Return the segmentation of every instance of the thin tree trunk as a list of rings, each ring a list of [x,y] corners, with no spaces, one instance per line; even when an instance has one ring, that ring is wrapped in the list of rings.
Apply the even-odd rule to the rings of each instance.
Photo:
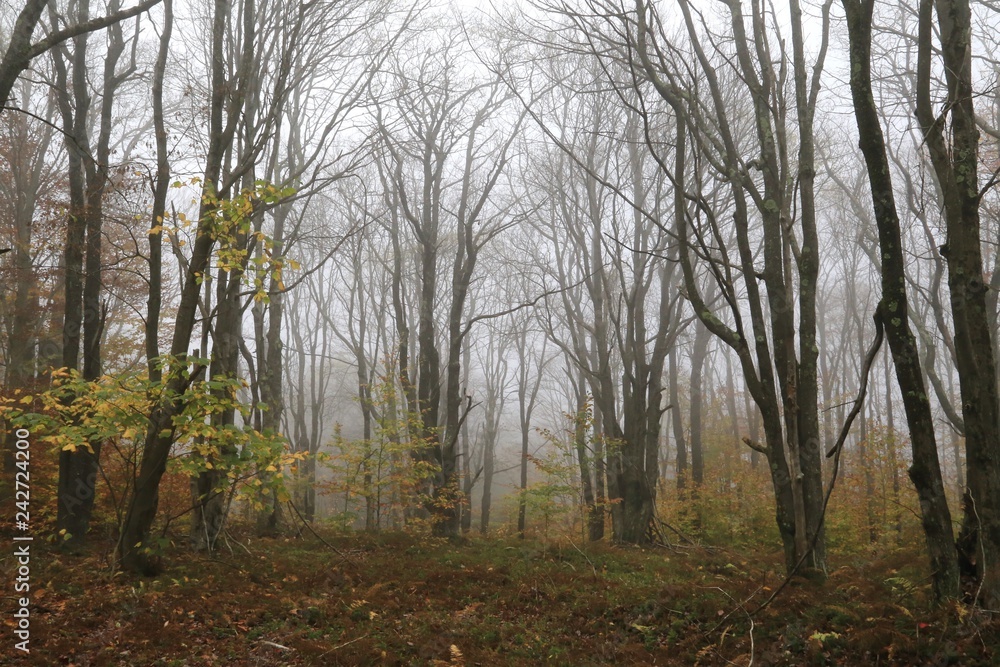
[[[184,408],[180,397],[189,382],[178,369],[172,369],[162,397],[152,411],[132,501],[126,514],[118,548],[122,568],[137,572],[152,572],[158,569],[157,559],[151,555],[150,545],[146,544],[158,507],[160,481],[165,471],[173,441],[173,418]],[[198,311],[198,299],[203,275],[207,269],[214,242],[212,208],[207,199],[203,199],[199,214],[198,233],[194,242],[178,306],[170,352],[182,365],[186,361]],[[209,146],[203,183],[207,191],[212,193],[219,181],[223,154],[231,136],[232,128],[224,132],[223,119],[226,92],[223,47],[230,6],[226,0],[215,0],[213,8],[211,95],[209,133]]]
[[[4,386],[9,395],[16,396],[18,391],[29,388],[35,382],[36,366],[44,366],[46,360],[37,358],[35,349],[42,323],[38,278],[32,260],[33,223],[47,162],[44,158],[51,142],[52,133],[49,128],[43,129],[40,135],[32,132],[32,126],[26,117],[16,116],[5,119],[12,125],[13,146],[10,177],[14,180],[14,208],[13,281],[16,286],[10,325]],[[16,430],[10,427],[9,422],[1,422],[4,429],[4,471],[12,480],[16,469]],[[26,99],[31,92],[28,88],[24,94]]]
[[[159,335],[159,324],[162,294],[162,228],[165,223],[167,194],[169,188],[170,168],[163,102],[163,85],[169,52],[169,47],[173,26],[173,0],[164,0],[164,22],[161,31],[157,58],[154,67],[151,93],[152,97],[154,129],[156,144],[157,166],[150,231],[148,235],[149,251],[148,265],[149,269],[149,286],[145,327],[145,346],[149,376],[152,382],[157,383],[162,379],[162,373],[156,360],[160,356]]]
[[[703,399],[702,392],[704,368],[708,345],[710,338],[710,332],[698,323],[696,323],[696,332],[691,357],[692,366],[690,388],[690,431],[691,477],[696,494],[704,479],[704,455],[702,441],[702,417]]]

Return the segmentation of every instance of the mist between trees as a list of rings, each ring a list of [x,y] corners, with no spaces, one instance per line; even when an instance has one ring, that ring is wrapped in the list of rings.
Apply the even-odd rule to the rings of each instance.
[[[428,530],[436,536],[505,532],[638,544],[767,536],[789,571],[823,577],[837,561],[827,536],[858,545],[922,538],[936,597],[1000,604],[1000,414],[997,367],[1000,104],[997,91],[998,8],[991,2],[661,2],[543,2],[485,10],[383,1],[163,0],[136,5],[31,1],[5,10],[0,71],[0,201],[3,244],[2,341],[8,478],[14,477],[14,425],[30,428],[48,445],[57,489],[47,511],[66,550],[80,549],[104,525],[115,538],[117,564],[134,573],[160,570],[160,536],[186,531],[193,550],[217,550],[229,522],[249,519],[261,535],[281,534],[306,522],[368,530]]]

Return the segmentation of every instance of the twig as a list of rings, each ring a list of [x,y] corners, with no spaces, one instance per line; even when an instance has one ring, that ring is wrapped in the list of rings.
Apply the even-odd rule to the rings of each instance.
[[[247,555],[253,556],[253,555],[249,548],[236,538],[227,527],[224,531],[227,541],[231,540],[237,544],[246,551]]]
[[[974,610],[978,602],[979,597],[987,575],[985,571],[985,550],[983,544],[984,538],[982,524],[976,506],[975,500],[970,490],[967,489],[967,493],[973,514],[977,522],[977,533],[981,554],[981,561],[983,564],[983,575],[980,579],[972,604],[972,609]],[[972,614],[969,617],[971,620]]]
[[[339,555],[344,560],[350,560],[348,556],[321,537],[304,518],[291,500],[291,499],[286,501],[292,508],[304,526],[319,540],[326,546]]]
[[[370,635],[366,634],[361,636],[339,645],[332,648],[324,653],[319,655],[318,657],[321,658],[334,651],[365,638],[366,638]]]
[[[596,580],[599,576],[596,567],[587,554],[580,549],[571,538],[570,543],[586,560],[593,570],[595,578]]]
[[[761,589],[757,589],[743,602],[738,601],[724,589],[718,586],[702,587],[703,588],[718,590],[733,602],[736,603],[737,607],[744,612],[750,622],[749,635],[751,647],[750,659],[746,667],[750,667],[754,664],[755,644],[753,633],[755,625],[752,615],[745,607],[745,603],[752,599]],[[734,613],[732,611],[724,616],[722,620],[716,625],[712,632],[717,629]],[[722,658],[731,664],[736,664],[727,660],[720,654]]]
[[[259,640],[259,643],[275,648],[286,651],[294,651],[293,648],[278,644],[270,641],[264,640]]]
[[[699,546],[697,542],[696,542],[681,531],[665,521],[662,520],[658,515],[654,513],[654,518],[657,524],[665,527],[674,533],[684,541],[693,546]]]
[[[875,338],[865,357],[861,373],[861,385],[852,409],[846,418],[837,441],[827,453],[827,458],[834,457],[830,483],[825,495],[821,513],[816,530],[812,537],[809,547],[801,556],[782,582],[763,603],[751,613],[755,615],[769,605],[784,589],[790,582],[806,559],[814,550],[823,527],[830,499],[838,477],[842,451],[854,420],[860,412],[866,396],[871,368],[884,338],[884,328],[881,311],[877,309],[873,317],[876,330]]]

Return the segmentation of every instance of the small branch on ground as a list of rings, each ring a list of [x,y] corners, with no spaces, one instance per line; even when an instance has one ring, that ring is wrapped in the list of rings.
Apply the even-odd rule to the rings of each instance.
[[[342,560],[350,560],[350,558],[344,553],[331,544],[318,534],[304,518],[291,500],[289,499],[286,503],[291,507],[306,529],[307,529],[322,543],[341,557]]]

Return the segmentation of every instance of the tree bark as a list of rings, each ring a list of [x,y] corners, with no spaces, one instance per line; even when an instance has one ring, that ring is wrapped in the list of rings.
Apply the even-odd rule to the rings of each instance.
[[[939,464],[931,407],[926,392],[915,338],[909,327],[909,308],[905,285],[905,267],[900,228],[888,160],[878,112],[873,96],[871,78],[871,49],[873,0],[842,0],[849,30],[851,74],[850,84],[861,149],[867,166],[882,259],[881,282],[882,294],[876,314],[884,323],[910,432],[913,463],[908,471],[920,499],[922,525],[930,557],[935,596],[940,599],[957,597],[959,592],[958,564],[949,511]]]
[[[165,471],[173,441],[173,417],[184,409],[181,398],[190,381],[183,374],[198,312],[198,300],[203,276],[208,268],[214,242],[213,231],[213,207],[204,196],[199,211],[198,233],[195,239],[180,295],[170,352],[175,361],[164,381],[165,389],[163,396],[152,410],[134,493],[126,514],[118,548],[122,568],[132,572],[153,573],[159,569],[159,562],[147,541],[158,507],[160,481]],[[234,131],[232,124],[224,125],[225,103],[227,93],[223,45],[231,6],[226,0],[214,0],[213,9],[211,94],[209,132],[209,146],[203,183],[207,192],[219,195],[215,191],[220,178],[223,155]]]
[[[671,410],[671,424],[676,450],[676,485],[679,492],[683,492],[686,488],[688,473],[688,452],[684,429],[678,384],[677,354],[674,348],[669,354],[669,386]]]
[[[145,347],[148,371],[151,382],[158,383],[162,380],[162,372],[158,359],[160,353],[159,330],[162,296],[162,239],[166,213],[166,202],[170,181],[170,168],[163,100],[163,86],[173,26],[173,0],[164,0],[164,23],[161,30],[157,57],[154,67],[151,91],[154,128],[156,146],[157,166],[154,187],[151,226],[148,236],[149,250],[148,266],[149,272],[149,286],[145,327]]]
[[[921,0],[919,7],[918,54],[916,93],[916,113],[940,188],[948,239],[942,253],[948,265],[948,279],[967,453],[967,489],[963,499],[964,515],[958,545],[963,569],[973,573],[981,589],[982,601],[991,608],[1000,602],[1000,445],[1000,399],[989,314],[987,308],[980,219],[979,160],[979,133],[974,110],[975,91],[972,84],[972,17],[969,0]],[[947,99],[944,112],[936,114],[932,106],[930,92],[934,7],[936,11],[941,45],[940,53],[947,86]],[[945,120],[950,117],[950,138],[945,140]]]
[[[79,35],[74,42],[70,88],[65,90],[60,101],[70,156],[71,201],[76,203],[67,237],[66,264],[67,275],[65,300],[66,312],[65,331],[73,338],[64,348],[64,366],[77,370],[82,353],[82,380],[95,382],[102,374],[101,342],[106,316],[102,302],[102,265],[103,201],[107,191],[112,118],[117,90],[132,71],[117,72],[118,63],[125,49],[121,26],[115,23],[109,32],[108,50],[105,54],[96,146],[91,146],[88,128],[91,102],[87,66],[87,34]],[[63,546],[74,548],[83,541],[88,530],[95,500],[102,440],[94,438],[84,447],[60,451],[59,502],[57,526],[63,534]],[[81,25],[89,20],[88,3],[80,3],[77,19]],[[67,80],[61,54],[56,57],[57,78]],[[79,257],[81,248],[70,248],[71,236],[73,243],[82,242],[84,257]],[[108,8],[113,13],[120,9],[120,1],[114,0]]]
[[[695,494],[704,481],[704,455],[702,441],[702,418],[703,398],[702,393],[704,368],[710,335],[709,331],[698,323],[696,327],[694,343],[691,355],[690,408],[690,440],[691,462],[691,477]]]

